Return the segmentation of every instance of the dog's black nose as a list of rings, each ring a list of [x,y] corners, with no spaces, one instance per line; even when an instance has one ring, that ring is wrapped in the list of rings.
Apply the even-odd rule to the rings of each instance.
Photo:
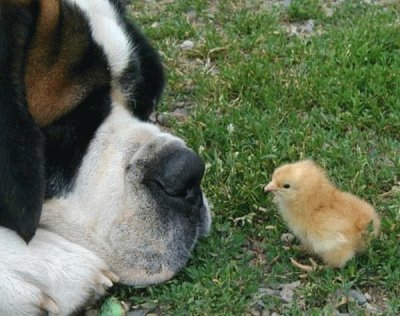
[[[152,162],[146,177],[146,182],[157,199],[162,203],[168,203],[168,206],[173,207],[178,210],[185,211],[202,202],[202,194],[200,184],[204,174],[205,166],[200,156],[190,149],[182,146],[174,146],[167,148],[160,152],[157,158]]]

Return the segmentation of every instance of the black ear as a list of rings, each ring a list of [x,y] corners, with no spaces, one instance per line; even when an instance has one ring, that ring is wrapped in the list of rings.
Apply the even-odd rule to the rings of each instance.
[[[132,91],[132,96],[129,101],[129,107],[137,117],[143,120],[147,120],[152,112],[156,107],[161,97],[165,83],[165,77],[164,70],[160,56],[157,51],[139,28],[134,25],[132,21],[126,19],[125,23],[128,35],[132,43],[135,43],[135,50],[130,63],[120,79],[120,83],[125,91]]]
[[[0,225],[7,227],[15,231],[27,242],[33,237],[39,223],[43,199],[44,185],[43,138],[39,128],[34,122],[27,109],[27,104],[24,94],[24,88],[22,74],[22,64],[14,59],[23,55],[24,43],[28,36],[28,26],[30,15],[15,9],[12,20],[1,3],[0,26],[0,172]],[[19,17],[23,22],[19,23]]]

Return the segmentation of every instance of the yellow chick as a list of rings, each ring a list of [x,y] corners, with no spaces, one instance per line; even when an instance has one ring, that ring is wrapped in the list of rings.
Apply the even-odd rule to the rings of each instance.
[[[273,202],[278,206],[280,214],[291,230],[301,241],[307,250],[320,256],[329,267],[340,268],[358,252],[362,251],[366,244],[366,236],[368,232],[368,225],[372,222],[374,236],[379,235],[380,219],[372,206],[356,196],[339,190],[328,179],[323,169],[310,160],[307,160],[281,166],[274,171],[271,182],[264,188],[265,192],[270,192],[274,194]]]

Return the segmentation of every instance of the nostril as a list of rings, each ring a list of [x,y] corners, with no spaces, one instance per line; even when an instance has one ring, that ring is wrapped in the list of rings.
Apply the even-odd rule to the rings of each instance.
[[[193,187],[187,190],[186,189],[186,194],[184,198],[190,202],[192,204],[196,204],[201,196],[201,191],[200,187],[196,187],[196,188]]]
[[[183,201],[186,201],[193,205],[198,203],[201,199],[202,195],[200,185],[205,169],[204,163],[196,153],[186,147],[180,146],[175,146],[164,149],[153,162],[152,162],[145,180],[149,187],[154,189],[167,198],[179,199]]]
[[[180,198],[188,200],[192,204],[196,203],[201,195],[201,190],[199,181],[193,180],[189,180],[189,181],[186,185],[186,186],[181,189],[178,189],[178,187],[169,186],[156,179],[153,179],[152,182],[154,182],[155,186],[166,193],[167,195],[171,197]]]

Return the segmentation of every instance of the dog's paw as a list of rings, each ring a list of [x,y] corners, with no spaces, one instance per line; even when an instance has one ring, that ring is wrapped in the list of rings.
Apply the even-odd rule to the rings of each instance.
[[[9,266],[4,264],[4,262],[0,262],[0,274],[1,278],[0,287],[0,315],[8,316],[15,315],[28,316],[32,315],[53,314],[59,314],[60,311],[56,303],[36,286],[30,282],[29,278],[25,279],[27,276],[21,275],[11,270]]]
[[[118,281],[118,277],[111,272],[106,263],[92,252],[81,246],[71,242],[63,238],[58,235],[47,231],[39,230],[35,237],[29,245],[30,251],[36,262],[36,266],[42,267],[40,270],[35,271],[35,282],[40,288],[45,293],[56,303],[62,315],[78,311],[81,308],[89,301],[96,299],[103,295],[108,288]]]
[[[46,311],[52,314],[68,315],[78,311],[88,302],[101,296],[113,283],[118,281],[118,277],[112,272],[104,262],[92,252],[53,233],[39,229],[31,242],[27,246],[14,232],[0,227],[0,250],[2,254],[0,258],[0,294],[0,315],[39,315]]]

